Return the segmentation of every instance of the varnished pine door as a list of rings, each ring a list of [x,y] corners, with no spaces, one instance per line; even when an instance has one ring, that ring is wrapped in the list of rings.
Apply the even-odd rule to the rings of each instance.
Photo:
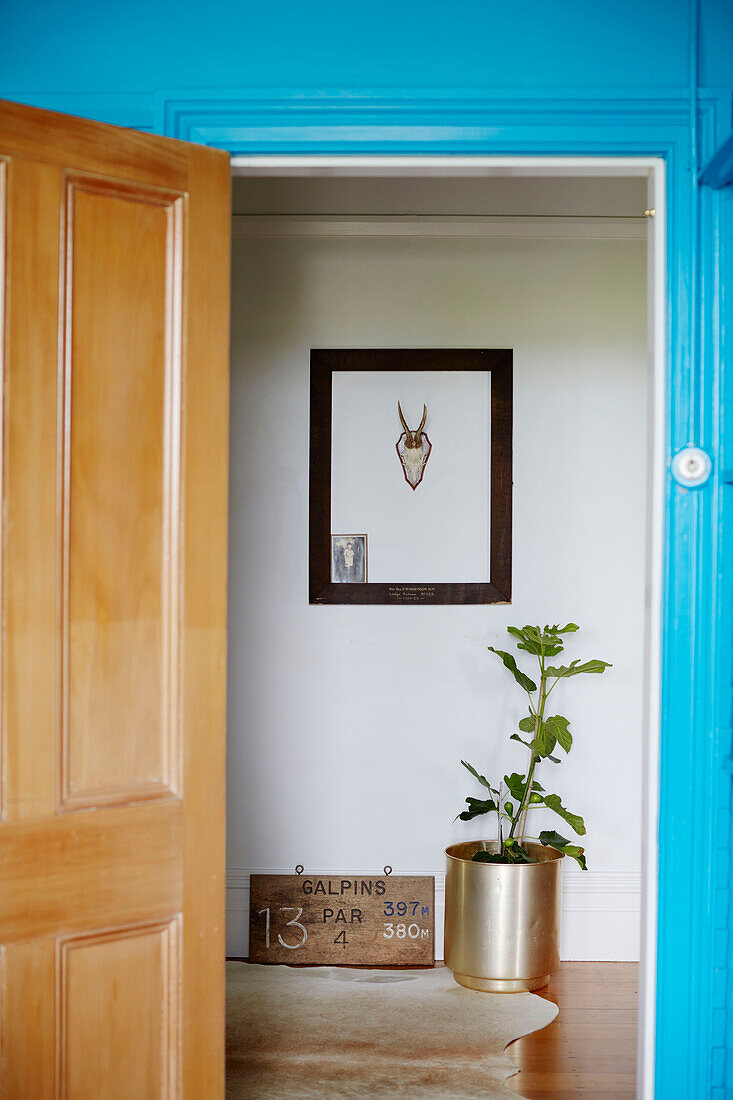
[[[0,266],[5,271],[2,303],[2,449],[0,811],[0,1093],[5,1100],[169,1100],[217,1100],[223,1093],[224,772],[229,263],[229,167],[222,152],[4,103],[0,105]]]

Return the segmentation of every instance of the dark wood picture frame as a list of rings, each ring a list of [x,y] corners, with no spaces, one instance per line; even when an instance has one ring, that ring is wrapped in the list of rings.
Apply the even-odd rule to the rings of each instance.
[[[309,603],[314,604],[486,604],[511,602],[512,552],[512,418],[513,412],[512,349],[312,349],[310,365],[310,479],[309,524]],[[430,371],[479,371],[491,373],[490,579],[486,582],[424,583],[331,583],[331,518],[332,376],[335,371]]]

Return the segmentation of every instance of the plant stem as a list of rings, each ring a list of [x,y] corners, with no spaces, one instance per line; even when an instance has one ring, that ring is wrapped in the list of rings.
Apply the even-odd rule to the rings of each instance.
[[[524,795],[510,833],[510,838],[514,837],[515,829],[519,826],[519,839],[523,839],[526,820],[526,816],[532,791],[533,778],[536,765],[536,755],[530,748],[530,761],[528,771],[527,782]],[[544,654],[538,656],[540,667],[540,681],[538,705],[535,714],[536,718],[535,725],[535,738],[538,738],[542,723],[547,695],[546,688],[545,663]]]

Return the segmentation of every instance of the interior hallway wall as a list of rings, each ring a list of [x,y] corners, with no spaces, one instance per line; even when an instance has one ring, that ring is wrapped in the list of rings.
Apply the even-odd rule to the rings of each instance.
[[[400,237],[372,235],[235,239],[233,253],[231,470],[228,953],[247,954],[248,875],[253,871],[290,871],[299,862],[311,871],[379,871],[387,862],[400,872],[436,873],[440,900],[445,844],[487,834],[485,821],[451,824],[466,795],[481,792],[458,762],[463,757],[494,778],[525,766],[525,749],[507,739],[524,711],[524,697],[487,646],[509,647],[506,625],[572,619],[583,627],[569,644],[568,657],[604,657],[615,666],[604,677],[581,677],[560,685],[553,701],[570,720],[576,746],[561,768],[544,762],[539,779],[587,820],[588,874],[565,867],[564,958],[627,959],[638,957],[647,418],[645,241],[638,239]],[[514,351],[514,593],[511,607],[310,607],[307,593],[309,349],[335,347],[512,347]],[[539,828],[563,824],[548,812]]]

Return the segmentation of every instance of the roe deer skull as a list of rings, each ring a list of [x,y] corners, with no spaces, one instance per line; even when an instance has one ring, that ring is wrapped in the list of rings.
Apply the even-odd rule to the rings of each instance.
[[[406,422],[398,400],[398,412],[401,423],[404,430],[397,441],[396,448],[402,466],[405,479],[414,491],[422,480],[426,464],[432,448],[429,438],[424,431],[427,415],[427,409],[424,404],[422,419],[419,426],[415,431],[411,431]]]

